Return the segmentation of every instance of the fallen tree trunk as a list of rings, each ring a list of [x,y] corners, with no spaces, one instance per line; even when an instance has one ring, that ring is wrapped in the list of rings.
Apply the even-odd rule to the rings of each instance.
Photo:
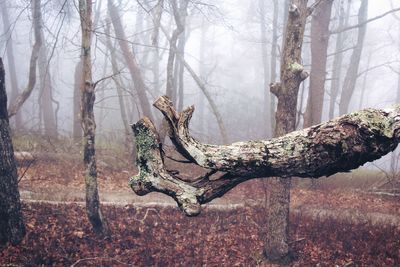
[[[208,174],[195,178],[192,182],[182,181],[178,176],[167,170],[164,164],[162,149],[155,126],[148,118],[144,118],[132,126],[136,139],[138,153],[137,160],[139,174],[131,178],[130,183],[132,189],[139,195],[143,195],[153,191],[164,193],[174,198],[182,210],[188,215],[196,215],[200,213],[201,205],[221,196],[241,182],[254,178],[263,177],[310,177],[317,178],[323,176],[328,176],[338,172],[345,172],[358,167],[365,163],[379,158],[395,149],[399,141],[400,135],[400,106],[390,109],[367,109],[340,117],[331,121],[269,140],[240,142],[229,145],[216,145],[202,144],[189,135],[189,123],[195,108],[190,107],[179,113],[175,111],[170,100],[164,96],[155,101],[154,106],[162,112],[168,123],[169,128],[168,135],[179,153],[191,162],[209,170]],[[224,173],[216,178],[211,177],[218,172]]]

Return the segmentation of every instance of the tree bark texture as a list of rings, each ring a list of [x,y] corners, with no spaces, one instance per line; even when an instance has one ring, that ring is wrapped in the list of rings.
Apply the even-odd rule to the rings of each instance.
[[[358,76],[358,70],[362,53],[364,41],[367,29],[367,24],[362,24],[367,20],[368,16],[368,0],[362,0],[360,6],[358,16],[358,22],[362,25],[358,29],[357,43],[356,44],[350,59],[350,64],[345,77],[342,90],[341,97],[339,105],[339,114],[342,115],[348,112],[351,99],[354,92]]]
[[[119,13],[112,0],[108,0],[108,10],[114,29],[116,37],[118,41],[127,66],[134,84],[135,89],[137,93],[140,103],[141,108],[144,115],[152,119],[152,114],[149,101],[146,92],[148,88],[145,84],[142,74],[135,55],[131,49],[129,49],[128,42],[124,32],[121,20]]]
[[[307,16],[309,15],[309,10],[307,6],[307,0],[293,0],[288,9],[289,13],[283,40],[283,47],[281,59],[280,76],[280,82],[272,83],[270,90],[278,98],[277,110],[275,114],[275,119],[276,123],[274,136],[278,137],[295,130],[296,125],[297,103],[299,87],[302,81],[308,77],[308,73],[303,70],[301,54],[304,34]],[[267,221],[266,242],[264,252],[267,258],[275,261],[284,259],[288,256],[289,252],[288,238],[289,234],[289,215],[290,193],[291,182],[290,179],[274,178],[267,181]]]
[[[154,106],[162,112],[168,123],[169,128],[168,135],[179,153],[188,160],[210,171],[207,175],[195,177],[190,181],[184,181],[166,169],[163,162],[164,156],[154,124],[146,117],[140,120],[132,126],[137,142],[138,156],[136,162],[139,168],[139,173],[130,180],[131,187],[137,194],[142,195],[155,191],[164,193],[174,198],[185,213],[189,215],[197,215],[200,211],[200,205],[221,196],[238,184],[247,180],[260,177],[280,177],[287,179],[294,176],[303,178],[328,176],[340,172],[346,172],[356,168],[367,162],[375,160],[395,149],[400,139],[400,105],[390,109],[367,109],[345,115],[333,120],[268,140],[241,142],[234,143],[230,145],[213,145],[200,143],[189,134],[189,125],[194,109],[193,105],[181,112],[176,111],[168,97],[164,96],[155,101]],[[212,176],[218,171],[224,172],[222,176]]]
[[[84,162],[86,170],[85,177],[86,199],[86,209],[89,220],[91,222],[94,232],[98,235],[105,236],[109,236],[110,232],[107,223],[103,217],[100,207],[97,182],[97,173],[95,153],[95,129],[96,127],[93,108],[94,108],[95,96],[95,92],[94,83],[92,82],[91,53],[92,27],[92,0],[79,0],[79,10],[81,23],[82,37],[82,52],[81,56],[82,64],[81,102],[81,115],[83,132],[84,158]]]
[[[21,211],[20,197],[18,189],[18,179],[17,170],[15,162],[12,141],[10,131],[7,107],[7,99],[5,83],[5,72],[2,59],[0,57],[0,248],[9,242],[13,245],[16,245],[20,243],[25,235],[25,228]]]
[[[326,74],[327,56],[329,41],[329,27],[333,2],[333,0],[326,0],[321,2],[313,13],[311,23],[311,62],[310,83],[308,99],[307,105],[304,117],[304,127],[308,127],[317,124],[321,122],[323,106],[325,84]]]
[[[10,97],[11,102],[15,101],[19,94],[18,80],[17,78],[15,62],[14,55],[14,51],[12,35],[11,27],[12,27],[9,17],[8,9],[6,5],[6,1],[0,1],[0,6],[2,17],[4,32],[8,34],[6,34],[6,39],[8,40],[6,43],[7,59],[9,72],[10,76],[11,92]],[[21,113],[17,113],[15,116],[15,129],[22,129],[22,122]]]

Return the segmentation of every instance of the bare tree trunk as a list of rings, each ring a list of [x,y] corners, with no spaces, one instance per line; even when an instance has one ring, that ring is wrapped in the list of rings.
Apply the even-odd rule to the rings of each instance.
[[[42,45],[42,41],[39,30],[41,25],[35,25],[41,20],[41,16],[40,5],[38,5],[36,1],[33,1],[32,12],[33,22],[32,20],[34,30],[35,42],[32,49],[29,67],[28,84],[22,93],[16,98],[14,102],[10,103],[8,111],[8,115],[10,118],[15,115],[29,97],[34,89],[36,83],[36,79],[37,63],[40,51]]]
[[[178,75],[177,79],[178,83],[178,102],[177,107],[180,112],[183,108],[184,98],[184,66],[180,60],[175,61],[178,63]],[[181,54],[184,60],[185,47],[187,38],[186,30],[184,30],[180,36],[178,40],[178,43],[177,52]]]
[[[10,131],[7,109],[7,99],[5,83],[5,72],[2,58],[0,58],[0,170],[1,168],[0,177],[0,248],[9,242],[13,245],[19,244],[25,236],[25,228],[22,216],[19,191],[18,190],[18,179],[17,170],[14,157],[14,153]]]
[[[360,98],[359,105],[358,109],[362,109],[364,101],[364,97],[367,85],[368,73],[370,72],[366,71],[364,75],[361,89],[361,93]],[[370,63],[372,54],[371,52],[368,56],[367,64],[366,69],[368,70],[370,66]]]
[[[199,76],[201,80],[206,81],[206,64],[206,41],[207,43],[206,33],[208,29],[209,26],[208,21],[207,23],[203,17],[202,22],[200,37],[199,59],[199,67],[198,65],[199,72]],[[199,117],[199,129],[204,132],[205,110],[205,99],[204,94],[201,93],[199,96],[199,104],[197,108],[197,110]]]
[[[100,207],[97,182],[97,173],[95,153],[95,129],[96,127],[93,109],[95,100],[95,91],[94,84],[92,80],[91,44],[92,36],[92,0],[79,0],[79,9],[82,33],[82,72],[81,95],[81,113],[82,125],[84,136],[84,162],[86,169],[85,179],[86,193],[86,209],[88,217],[96,234],[102,236],[109,236],[110,232],[107,223],[103,217]]]
[[[176,105],[176,88],[177,88],[174,77],[174,61],[175,63],[177,53],[179,53],[177,46],[178,39],[180,35],[184,33],[185,29],[185,20],[187,12],[188,0],[184,0],[180,1],[179,8],[176,0],[171,0],[171,5],[173,10],[173,14],[176,26],[176,29],[174,30],[170,39],[170,46],[168,59],[167,66],[167,80],[166,95],[170,97]],[[181,54],[180,57],[184,57]]]
[[[308,127],[320,123],[322,118],[323,103],[325,88],[327,57],[329,41],[329,27],[333,0],[327,0],[320,3],[313,14],[311,24],[311,64],[310,83],[307,106],[304,116],[304,127]]]
[[[119,69],[115,53],[115,47],[113,47],[110,37],[110,30],[109,25],[108,23],[106,27],[107,47],[110,52],[110,56],[112,68],[114,76],[113,79],[115,83],[116,86],[119,103],[121,118],[124,126],[125,140],[125,144],[127,148],[130,147],[134,140],[130,130],[130,127],[128,118],[125,106],[125,103],[123,95],[123,88],[120,77],[118,74],[119,73]]]
[[[49,64],[47,56],[47,50],[43,34],[43,20],[41,15],[41,0],[34,0],[35,3],[34,6],[38,6],[38,11],[40,14],[32,19],[37,20],[34,24],[37,29],[35,29],[39,34],[41,41],[42,45],[39,52],[38,64],[39,72],[39,82],[40,86],[39,101],[44,124],[45,135],[49,137],[56,138],[57,134],[56,120],[54,111],[52,103],[52,94],[53,88],[52,88],[50,72],[49,68]]]
[[[117,38],[132,79],[138,96],[143,114],[148,117],[152,119],[152,115],[148,98],[146,92],[148,89],[145,83],[139,66],[138,66],[136,57],[132,50],[129,49],[128,42],[124,32],[121,20],[119,13],[112,0],[108,0],[108,10],[114,29]]]
[[[8,66],[10,76],[11,92],[10,102],[15,102],[18,96],[19,92],[18,81],[16,71],[14,55],[14,52],[11,26],[8,12],[8,8],[6,6],[6,1],[0,1],[0,7],[2,16],[4,32],[6,33],[6,47]],[[19,111],[15,116],[15,127],[17,130],[22,128],[22,115]]]
[[[263,70],[263,74],[264,106],[264,127],[263,125],[264,131],[264,136],[268,138],[272,137],[271,120],[271,94],[269,90],[269,85],[270,71],[268,63],[267,40],[267,34],[266,29],[267,25],[266,20],[266,13],[265,0],[259,0],[260,24],[261,46],[262,62]],[[274,11],[274,17],[275,15],[275,9]]]
[[[278,0],[273,0],[274,9],[273,16],[273,26],[271,50],[271,66],[270,71],[271,69],[270,78],[270,83],[272,83],[276,82],[277,70],[277,60],[278,32],[278,24],[279,8],[279,4]],[[275,106],[276,106],[275,96],[272,94],[270,94],[271,100],[270,115],[271,113],[271,136],[275,131],[275,125],[276,127],[275,116],[272,115],[275,114],[276,110]],[[285,3],[285,15],[286,13],[286,5],[288,8],[289,4],[287,0]],[[286,18],[284,21],[286,22]]]
[[[271,91],[278,98],[278,102],[276,114],[276,119],[275,136],[278,137],[295,130],[297,109],[297,103],[299,87],[301,83],[308,75],[304,70],[301,64],[301,52],[306,21],[308,15],[307,0],[293,0],[290,5],[288,19],[286,26],[283,42],[283,47],[281,59],[280,82],[271,84]],[[267,234],[264,252],[267,258],[274,261],[284,261],[289,255],[289,246],[288,242],[289,228],[289,214],[290,192],[290,179],[274,178],[268,181],[267,208]]]
[[[83,81],[82,80],[82,59],[80,59],[75,68],[74,82],[73,103],[73,133],[72,133],[75,144],[81,142],[82,138],[82,130],[80,112],[81,108],[80,104],[80,88]]]
[[[229,138],[224,125],[222,117],[214,100],[209,92],[206,87],[204,83],[197,75],[188,63],[184,60],[182,60],[182,62],[187,70],[195,81],[196,83],[203,93],[208,102],[215,117],[220,130],[221,135],[223,143],[228,143]]]
[[[358,28],[358,33],[357,42],[350,59],[350,64],[345,77],[339,106],[339,114],[341,115],[347,113],[349,109],[349,105],[355,88],[358,76],[358,70],[362,53],[364,41],[367,29],[367,24],[363,23],[368,19],[368,0],[363,0],[361,3],[358,15],[358,23],[363,25]]]
[[[154,17],[153,21],[154,29],[151,38],[152,43],[153,47],[153,59],[152,64],[153,78],[153,85],[154,91],[158,91],[160,86],[160,80],[159,75],[160,77],[159,63],[160,59],[159,48],[159,31],[163,12],[163,8],[164,0],[158,0],[158,1],[153,11],[154,13],[153,17]]]
[[[333,119],[334,117],[335,110],[337,98],[339,91],[339,89],[341,82],[342,66],[343,58],[344,38],[345,32],[339,32],[336,37],[335,52],[332,69],[332,79],[330,88],[331,88],[330,92],[329,113],[329,119]],[[350,15],[351,1],[348,1],[346,12],[345,13],[343,5],[345,0],[342,0],[339,13],[339,21],[338,28],[340,29],[348,26],[348,23]]]

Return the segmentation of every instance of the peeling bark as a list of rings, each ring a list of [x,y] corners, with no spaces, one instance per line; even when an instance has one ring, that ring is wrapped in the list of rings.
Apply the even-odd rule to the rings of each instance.
[[[200,211],[200,205],[219,197],[241,182],[254,178],[279,176],[285,179],[293,176],[300,177],[315,177],[328,176],[338,172],[345,172],[358,167],[365,163],[379,158],[395,149],[399,141],[400,135],[400,106],[390,109],[368,109],[345,115],[334,120],[269,140],[240,142],[229,145],[213,145],[200,143],[189,134],[189,124],[194,108],[190,107],[179,113],[175,111],[170,100],[165,96],[159,98],[154,105],[162,112],[168,123],[169,129],[168,134],[179,153],[192,162],[210,171],[205,176],[194,178],[192,182],[183,181],[176,176],[168,172],[164,165],[162,149],[155,126],[149,119],[145,117],[132,126],[136,139],[138,152],[137,163],[139,170],[139,174],[131,178],[130,185],[137,194],[142,195],[155,191],[164,193],[174,198],[183,211],[188,215],[197,215]],[[212,177],[217,171],[225,172],[222,176]]]

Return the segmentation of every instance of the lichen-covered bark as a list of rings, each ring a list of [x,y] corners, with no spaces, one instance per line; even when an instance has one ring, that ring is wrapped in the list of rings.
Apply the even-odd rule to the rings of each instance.
[[[14,154],[10,131],[7,108],[7,98],[5,86],[5,73],[2,59],[0,57],[0,248],[9,242],[14,245],[20,243],[25,235],[25,228],[21,211],[20,197],[18,189],[18,179],[16,166],[14,158]]]
[[[280,82],[272,84],[270,90],[278,98],[277,110],[275,114],[276,123],[274,137],[280,136],[295,130],[297,107],[297,96],[301,82],[308,77],[308,73],[304,71],[301,57],[302,47],[306,21],[309,11],[307,5],[308,0],[292,0],[288,9],[288,15],[283,43],[283,47],[281,61]],[[266,256],[272,260],[279,260],[285,258],[289,252],[288,240],[289,232],[289,212],[291,179],[274,178],[267,181],[267,195],[266,208],[268,214],[266,228],[266,241],[264,251]]]
[[[199,142],[190,136],[188,127],[190,119],[194,109],[190,107],[180,113],[176,112],[168,98],[164,96],[158,99],[155,104],[163,113],[169,124],[169,136],[179,152],[188,159],[210,171],[207,175],[193,179],[193,182],[185,182],[167,171],[163,162],[163,157],[157,131],[150,119],[144,118],[132,126],[135,134],[138,152],[137,163],[139,170],[139,174],[131,178],[131,186],[134,191],[141,195],[154,191],[161,192],[171,196],[177,201],[179,206],[189,215],[197,215],[200,211],[200,205],[221,196],[236,185],[246,180],[259,177],[321,177],[351,170],[367,162],[379,158],[393,150],[398,144],[400,136],[400,107],[385,110],[375,109],[368,109],[342,116],[334,120],[269,140],[241,142],[221,146],[205,144]],[[210,177],[219,170],[226,173],[219,177]]]

